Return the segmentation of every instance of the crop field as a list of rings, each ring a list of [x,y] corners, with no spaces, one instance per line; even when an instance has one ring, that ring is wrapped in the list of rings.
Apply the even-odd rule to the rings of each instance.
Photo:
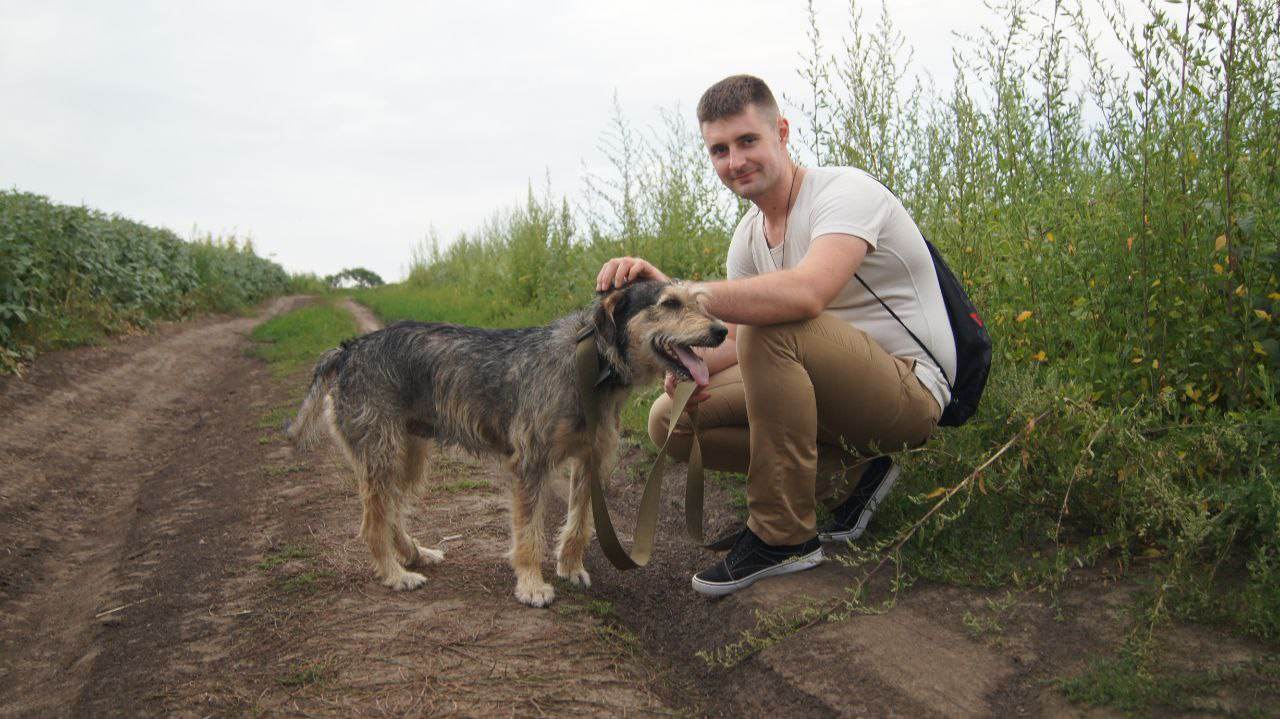
[[[256,255],[251,242],[208,235],[187,242],[170,232],[87,208],[57,205],[40,196],[14,191],[0,191],[0,371],[12,370],[39,351],[69,347],[94,342],[103,337],[147,326],[156,320],[186,318],[200,311],[238,311],[287,290],[291,278],[279,265]]]

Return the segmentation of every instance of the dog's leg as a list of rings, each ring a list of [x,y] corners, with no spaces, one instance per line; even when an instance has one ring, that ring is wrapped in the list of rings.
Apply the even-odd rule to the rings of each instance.
[[[395,536],[401,532],[398,525],[400,510],[398,493],[389,488],[386,475],[368,477],[362,484],[363,515],[360,535],[367,542],[371,552],[376,572],[386,586],[396,590],[409,590],[418,588],[427,582],[424,575],[414,572],[406,572],[395,556]]]
[[[572,462],[569,469],[570,479],[570,493],[566,520],[560,531],[557,549],[557,576],[568,580],[573,585],[586,588],[590,586],[590,577],[583,564],[583,558],[593,530],[593,520],[590,510],[590,497],[587,469],[582,463]]]
[[[517,580],[515,595],[520,602],[535,607],[548,606],[554,598],[554,589],[543,580],[541,572],[545,540],[544,533],[542,485],[541,476],[530,479],[517,475],[512,487],[512,507],[511,511],[512,543],[510,558]]]
[[[442,561],[444,557],[443,551],[426,548],[417,542],[407,531],[408,502],[401,500],[400,511],[396,514],[393,535],[397,552],[405,567],[422,566]],[[429,453],[429,444],[426,440],[416,437],[409,437],[406,443],[402,493],[403,497],[414,498],[417,487],[422,481],[425,463]]]

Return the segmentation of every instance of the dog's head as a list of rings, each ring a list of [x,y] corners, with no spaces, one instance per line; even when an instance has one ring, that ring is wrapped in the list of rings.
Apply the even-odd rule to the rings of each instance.
[[[707,364],[692,351],[692,347],[714,347],[720,345],[728,334],[727,327],[706,312],[703,302],[706,292],[686,284],[651,281],[643,281],[602,293],[593,314],[598,346],[602,355],[624,384],[642,384],[654,381],[668,370],[682,378],[705,384],[708,378]]]

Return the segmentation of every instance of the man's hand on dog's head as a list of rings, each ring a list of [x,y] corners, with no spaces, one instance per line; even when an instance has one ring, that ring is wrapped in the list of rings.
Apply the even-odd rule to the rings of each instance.
[[[597,278],[597,291],[606,291],[611,289],[620,288],[638,280],[654,280],[669,282],[670,278],[642,258],[621,257],[611,259],[604,264]]]

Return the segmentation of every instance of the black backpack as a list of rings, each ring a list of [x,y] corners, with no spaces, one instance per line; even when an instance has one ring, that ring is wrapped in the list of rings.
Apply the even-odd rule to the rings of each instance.
[[[944,261],[936,247],[925,238],[925,242],[933,261],[956,346],[956,379],[952,381],[939,361],[897,315],[861,278],[855,275],[858,280],[903,327],[939,368],[951,391],[951,397],[941,416],[938,426],[959,426],[965,423],[976,411],[988,378],[992,357],[992,343],[978,312],[967,295],[962,285]]]

